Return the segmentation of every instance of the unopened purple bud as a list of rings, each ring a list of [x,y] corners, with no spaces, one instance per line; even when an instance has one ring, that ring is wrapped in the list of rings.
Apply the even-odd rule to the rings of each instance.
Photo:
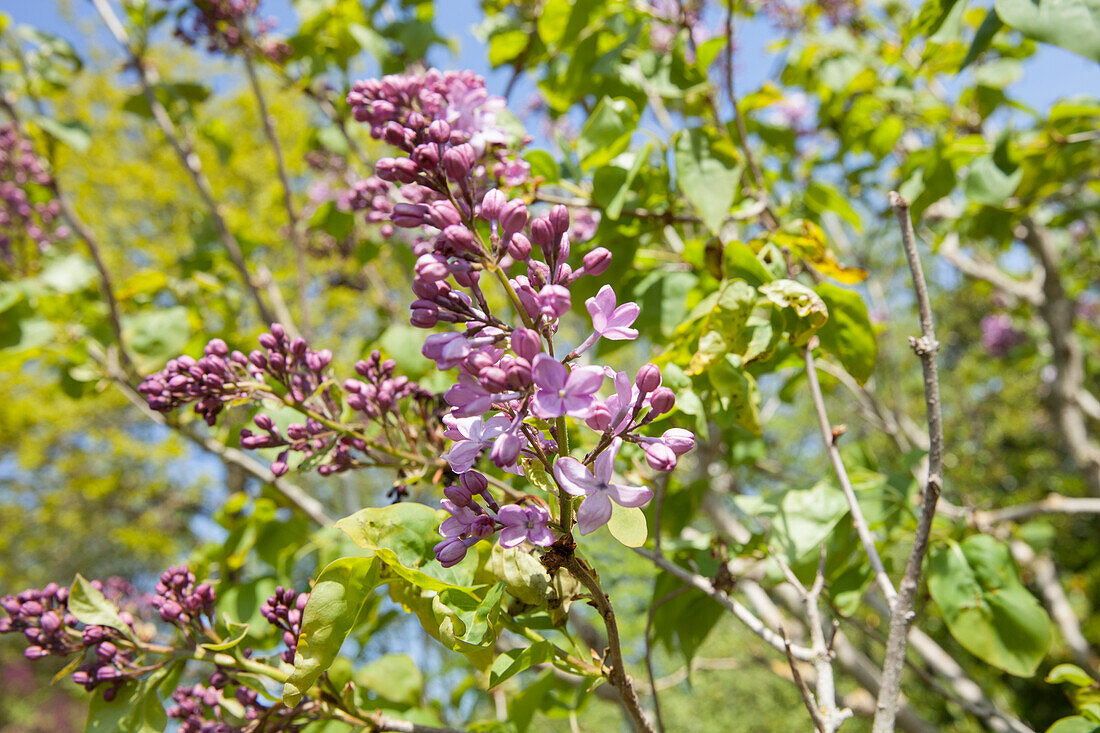
[[[642,394],[648,394],[658,388],[661,384],[661,373],[659,367],[651,363],[647,363],[640,368],[636,377],[636,385]]]
[[[472,497],[469,491],[465,488],[461,486],[452,486],[445,487],[444,492],[445,497],[458,507],[463,507],[469,505]]]
[[[437,119],[432,121],[428,128],[428,137],[433,143],[440,144],[444,144],[449,140],[451,133],[451,127],[445,120]]]
[[[675,404],[675,395],[672,390],[666,387],[658,387],[652,394],[650,398],[650,403],[654,416],[664,414],[672,410]]]
[[[458,181],[464,178],[470,171],[476,161],[476,155],[473,147],[468,143],[463,143],[447,150],[444,154],[442,160],[443,167],[450,179]]]
[[[395,159],[394,169],[396,180],[404,184],[414,183],[417,180],[419,169],[415,162],[408,158]]]
[[[532,249],[531,243],[525,235],[517,232],[511,236],[507,246],[507,253],[515,260],[521,262],[526,260],[530,257]]]
[[[595,276],[602,274],[607,270],[611,263],[612,257],[611,252],[607,249],[603,247],[597,247],[585,255],[582,260],[584,267],[586,273]]]
[[[663,434],[661,441],[671,449],[677,456],[682,455],[692,450],[695,445],[695,437],[690,431],[680,428],[671,428]]]
[[[436,168],[440,162],[440,155],[438,146],[434,144],[422,144],[417,146],[413,151],[412,156],[413,161],[423,169],[428,170]]]
[[[525,202],[521,199],[512,199],[505,204],[502,209],[500,215],[501,225],[505,233],[516,233],[523,229],[528,219],[528,212]]]
[[[541,340],[537,332],[533,330],[521,327],[514,330],[511,337],[511,346],[516,355],[525,359],[529,362],[533,361],[536,355],[541,352]]]
[[[677,461],[676,454],[668,446],[661,442],[657,441],[646,445],[645,444],[644,449],[647,463],[654,469],[660,471],[671,471],[675,466]]]
[[[504,367],[506,373],[509,386],[515,389],[522,390],[529,386],[532,382],[532,371],[530,362],[520,357],[513,360]]]
[[[456,249],[463,251],[476,251],[476,246],[473,233],[465,227],[460,225],[452,225],[445,228],[442,233],[445,240],[449,243]]]
[[[167,622],[172,623],[179,619],[184,609],[176,602],[172,600],[167,600],[162,605],[159,611],[161,618]]]
[[[109,666],[102,666],[97,669],[96,676],[97,681],[104,682],[116,679],[120,673],[115,667]]]
[[[57,613],[51,610],[42,615],[40,623],[43,630],[51,634],[56,632],[62,627],[62,622]]]
[[[540,311],[546,316],[556,318],[561,316],[570,310],[571,298],[568,289],[560,285],[546,285],[539,292]]]
[[[504,468],[515,464],[519,456],[522,446],[520,439],[513,433],[504,433],[497,438],[490,452],[490,460],[499,467]]]
[[[442,230],[451,225],[457,225],[462,223],[462,215],[455,206],[448,201],[437,201],[429,205],[429,213],[426,220],[430,224],[438,229]]]
[[[560,235],[566,233],[569,229],[569,214],[568,210],[564,205],[556,204],[551,209],[549,213],[549,221],[552,226],[555,233]]]
[[[468,548],[465,542],[457,537],[444,540],[436,545],[433,550],[442,567],[446,568],[458,564],[467,554]]]
[[[553,226],[547,218],[543,217],[537,217],[531,223],[531,238],[534,243],[545,250],[554,241],[554,233]]]
[[[446,259],[438,255],[432,254],[427,254],[421,256],[417,261],[414,269],[418,277],[430,282],[444,280],[449,276],[450,272]]]
[[[49,652],[39,646],[29,646],[24,651],[25,658],[32,660],[36,660],[48,656]]]
[[[386,126],[384,130],[384,137],[387,142],[395,147],[406,148],[408,144],[407,129],[400,124],[394,121],[390,121]]]
[[[384,181],[393,182],[397,180],[397,162],[395,158],[379,158],[375,164],[375,172],[378,177]]]
[[[391,220],[396,226],[406,228],[413,228],[422,226],[425,222],[429,209],[425,204],[417,204],[399,203],[394,205],[391,215]]]
[[[490,221],[500,219],[503,209],[507,202],[505,195],[498,189],[492,189],[487,192],[483,198],[480,213],[481,218]]]
[[[97,646],[96,651],[97,657],[104,662],[108,662],[114,658],[118,651],[117,647],[111,641],[104,641]]]
[[[477,495],[482,493],[488,489],[488,482],[485,476],[477,471],[467,471],[460,476],[459,480],[461,485],[469,491],[471,495]]]
[[[431,309],[418,308],[420,309],[413,309],[410,316],[410,324],[419,328],[432,328],[439,322],[439,308]]]
[[[274,421],[269,415],[261,413],[255,416],[254,421],[255,425],[261,429],[269,432],[274,426]]]

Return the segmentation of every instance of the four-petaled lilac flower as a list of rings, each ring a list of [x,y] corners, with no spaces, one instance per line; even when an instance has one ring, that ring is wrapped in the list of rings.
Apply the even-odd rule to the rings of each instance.
[[[613,288],[609,285],[604,285],[598,292],[596,296],[586,300],[585,305],[592,319],[594,330],[602,337],[611,340],[632,340],[638,338],[639,332],[635,329],[630,327],[636,320],[640,312],[639,306],[633,302],[628,302],[617,306],[617,298]]]
[[[461,474],[471,470],[482,450],[489,447],[510,426],[510,421],[505,415],[496,415],[484,421],[481,416],[458,418],[447,415],[442,418],[447,428],[443,435],[455,441],[448,452],[443,455],[455,473]]]
[[[543,507],[536,505],[521,506],[517,505],[506,505],[500,509],[497,518],[504,526],[501,532],[500,539],[501,546],[508,548],[514,547],[527,540],[535,545],[548,546],[554,542],[552,533],[546,525],[550,518],[548,512]]]
[[[532,377],[537,388],[532,401],[533,412],[539,417],[545,419],[567,415],[573,417],[584,418],[589,415],[595,403],[595,393],[601,388],[604,377],[603,369],[595,366],[579,367],[570,371],[569,367],[545,354],[539,354],[533,362]]]
[[[561,488],[571,495],[585,497],[577,513],[577,530],[582,535],[588,534],[609,522],[612,512],[611,501],[628,508],[640,507],[648,503],[653,496],[652,490],[646,487],[636,487],[611,483],[615,458],[622,443],[621,439],[615,439],[608,448],[595,459],[594,472],[590,472],[580,461],[570,457],[559,458],[554,464],[553,473]]]
[[[427,337],[422,348],[422,354],[426,357],[435,361],[439,369],[446,370],[458,365],[471,351],[470,344],[463,334],[456,332],[435,333]]]

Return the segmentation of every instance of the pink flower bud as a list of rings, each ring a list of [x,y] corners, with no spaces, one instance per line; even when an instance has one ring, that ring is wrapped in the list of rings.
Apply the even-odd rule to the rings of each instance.
[[[408,158],[395,159],[394,168],[394,173],[397,181],[406,184],[412,183],[416,181],[420,170],[416,163]]]
[[[556,318],[562,316],[570,309],[571,301],[571,297],[568,289],[560,285],[546,285],[539,292],[540,311],[545,315],[549,317]]]
[[[597,247],[585,255],[582,260],[584,267],[586,273],[595,276],[602,274],[607,270],[611,263],[612,256],[609,250],[603,247]]]
[[[500,218],[502,227],[506,233],[512,233],[521,231],[526,224],[528,217],[528,213],[526,205],[522,199],[512,199],[505,204],[501,211]]]
[[[544,249],[551,245],[554,239],[554,235],[553,226],[547,218],[543,217],[537,217],[531,223],[531,238],[534,243]]]
[[[675,466],[677,461],[675,452],[661,441],[645,444],[644,448],[647,463],[654,469],[660,471],[671,471]]]
[[[438,229],[442,230],[451,225],[460,225],[462,222],[462,217],[459,211],[448,201],[437,201],[429,205],[429,213],[426,219],[427,222]]]
[[[640,368],[637,374],[635,383],[638,388],[643,394],[647,394],[657,389],[661,384],[661,373],[659,367],[651,363],[647,363]]]
[[[432,121],[428,128],[428,137],[433,143],[440,144],[444,144],[449,140],[451,133],[450,125],[446,121],[441,119],[437,119]]]
[[[518,232],[513,234],[507,245],[507,251],[510,256],[518,262],[526,261],[530,256],[532,248],[531,243],[524,234]]]
[[[465,227],[460,225],[450,225],[443,230],[442,235],[443,239],[458,251],[476,252],[477,248],[473,233]]]
[[[507,202],[505,195],[498,189],[492,189],[487,192],[483,198],[480,213],[481,218],[490,221],[499,219]]]
[[[569,229],[569,214],[568,210],[564,205],[556,204],[551,209],[549,215],[549,221],[555,233],[560,235],[566,233]]]
[[[519,356],[531,362],[541,350],[541,340],[538,334],[533,330],[525,328],[518,328],[513,331],[511,338],[511,345],[514,352]]]
[[[430,282],[444,280],[450,275],[450,269],[445,258],[439,255],[429,254],[419,257],[414,268],[417,277]]]
[[[443,167],[450,179],[458,181],[464,178],[470,171],[476,161],[476,156],[473,147],[467,142],[447,150],[444,154],[442,160]]]
[[[675,396],[671,389],[664,387],[658,387],[652,394],[650,398],[650,403],[654,417],[655,416],[667,413],[672,410],[675,404]]]
[[[477,471],[467,471],[460,476],[459,480],[461,485],[469,491],[471,495],[477,495],[487,490],[488,486],[488,482],[485,476]]]
[[[413,150],[412,157],[413,161],[422,169],[429,170],[436,168],[440,162],[440,155],[438,146],[434,144],[420,144]]]
[[[695,444],[695,437],[690,431],[680,428],[671,428],[663,434],[661,441],[671,449],[677,456],[682,455],[692,450]]]
[[[513,465],[518,458],[522,445],[520,439],[513,433],[504,433],[496,439],[490,452],[490,460],[496,465],[501,468]]]

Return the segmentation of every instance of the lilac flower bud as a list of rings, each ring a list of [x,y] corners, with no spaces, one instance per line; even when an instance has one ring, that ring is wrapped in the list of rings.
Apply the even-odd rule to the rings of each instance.
[[[432,328],[438,323],[440,314],[438,308],[429,309],[423,308],[412,309],[410,320],[410,324],[419,328]]]
[[[40,646],[28,646],[24,651],[24,656],[29,660],[36,660],[48,656],[49,652]]]
[[[56,612],[51,610],[43,614],[40,621],[42,630],[52,634],[56,632],[61,628],[62,624],[61,619]]]
[[[672,410],[675,404],[675,396],[671,389],[664,387],[658,387],[652,394],[650,398],[650,402],[652,410],[654,416],[664,414]]]
[[[508,385],[514,389],[522,390],[529,386],[532,382],[532,373],[531,362],[521,357],[512,360],[504,367],[507,377]]]
[[[531,223],[531,238],[534,243],[545,250],[553,243],[555,233],[552,225],[548,219],[544,217],[537,217]]]
[[[480,217],[488,221],[499,220],[507,200],[504,194],[498,189],[492,189],[487,192],[483,198],[480,213]]]
[[[671,449],[677,456],[682,455],[692,450],[695,444],[695,437],[690,431],[680,428],[671,428],[663,434],[661,441]]]
[[[476,161],[476,155],[472,146],[466,143],[447,149],[443,156],[442,165],[450,180],[458,181],[462,179],[470,172]]]
[[[394,169],[396,180],[405,184],[412,183],[416,181],[420,171],[417,165],[409,158],[400,158],[395,160]]]
[[[444,144],[449,140],[451,133],[451,127],[444,119],[437,119],[432,121],[428,127],[428,137],[433,143],[440,144]]]
[[[445,497],[457,506],[461,507],[468,506],[472,498],[470,492],[465,488],[461,486],[452,486],[445,487],[444,492]]]
[[[417,276],[422,279],[430,282],[444,280],[450,275],[450,269],[445,258],[439,255],[431,254],[426,254],[417,259],[414,269]]]
[[[274,426],[274,421],[269,415],[261,413],[261,414],[256,415],[253,421],[256,426],[266,431],[270,431]]]
[[[590,428],[599,432],[604,432],[612,426],[612,421],[613,417],[610,408],[602,402],[597,402],[594,407],[591,413],[585,420],[586,425]]]
[[[438,145],[433,144],[420,144],[414,149],[412,155],[412,159],[421,169],[428,170],[435,169],[439,164],[441,159]]]
[[[610,251],[603,247],[597,247],[586,254],[583,258],[584,269],[586,273],[595,276],[601,275],[607,270],[611,263],[612,257]]]
[[[516,232],[509,240],[507,246],[507,252],[513,259],[519,262],[527,260],[530,256],[532,248],[531,243],[524,234]]]
[[[476,495],[481,494],[487,490],[488,486],[488,482],[485,476],[477,471],[467,471],[460,476],[459,480],[461,485],[468,490],[471,495]]]
[[[541,340],[538,334],[533,330],[525,328],[516,328],[513,332],[511,338],[511,347],[516,354],[531,363],[537,354],[541,352]]]
[[[396,226],[404,228],[416,228],[424,225],[428,214],[430,210],[428,206],[424,204],[417,204],[399,203],[394,205],[391,215],[391,220]]]
[[[557,318],[569,311],[571,303],[570,293],[566,288],[560,285],[546,285],[539,291],[538,295],[541,312],[548,317]]]
[[[551,209],[549,215],[549,221],[552,226],[555,233],[560,235],[569,231],[569,214],[568,210],[564,205],[556,204]]]
[[[442,567],[447,568],[454,566],[463,560],[467,554],[468,548],[466,541],[457,537],[453,537],[442,541],[433,548],[436,557]]]
[[[525,202],[521,199],[516,198],[509,201],[504,205],[499,216],[504,233],[516,233],[523,229],[527,221],[528,213]]]
[[[378,159],[375,164],[375,173],[377,177],[385,181],[393,182],[398,180],[397,171],[397,163],[396,159],[387,157]]]
[[[666,445],[659,441],[655,441],[644,446],[646,460],[650,467],[659,471],[671,471],[675,466],[677,461],[676,454]]]
[[[457,250],[462,251],[475,252],[477,248],[473,233],[465,227],[460,225],[452,225],[447,227],[443,230],[442,237],[452,246]]]
[[[451,225],[458,225],[462,223],[462,214],[448,201],[437,201],[429,205],[429,214],[426,221],[438,229],[442,230]]]
[[[490,460],[496,465],[501,468],[514,465],[519,455],[522,445],[520,439],[513,433],[503,433],[496,439],[490,452]]]
[[[661,373],[659,367],[651,363],[647,363],[638,370],[635,383],[641,393],[646,394],[652,392],[661,385]]]
[[[390,121],[386,126],[384,132],[384,137],[387,142],[395,147],[403,148],[407,148],[409,143],[408,132],[403,126],[394,121]]]
[[[478,381],[486,390],[492,393],[497,393],[505,391],[508,387],[508,376],[504,369],[494,366],[490,366],[480,371],[478,375]]]

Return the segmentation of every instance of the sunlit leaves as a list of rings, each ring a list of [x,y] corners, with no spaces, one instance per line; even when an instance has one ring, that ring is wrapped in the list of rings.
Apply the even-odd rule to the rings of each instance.
[[[864,301],[857,293],[823,282],[816,286],[815,290],[827,307],[829,318],[818,332],[822,347],[837,357],[848,372],[861,383],[867,382],[873,372],[877,355],[877,342]]]
[[[605,165],[621,153],[625,151],[630,142],[631,136],[638,123],[638,111],[630,100],[623,98],[613,99],[605,97],[600,101],[582,129],[576,145],[576,150],[582,167],[595,168]]]
[[[673,144],[677,183],[684,196],[694,205],[703,221],[710,230],[717,232],[728,214],[737,195],[741,169],[737,155],[728,139],[720,137],[706,127],[680,131]]]
[[[1042,606],[1021,582],[1009,550],[1003,543],[988,535],[974,535],[959,543],[952,541],[932,552],[928,581],[930,593],[942,612],[952,635],[963,647],[987,663],[1014,675],[1028,677],[1033,675],[1046,653],[1051,639],[1051,622]]]
[[[1021,31],[1025,36],[1065,48],[1092,60],[1100,63],[1100,0],[996,0],[995,7],[998,16],[1004,24]]]
[[[343,643],[352,629],[367,596],[380,582],[380,564],[376,558],[350,557],[334,561],[319,574],[313,586],[303,617],[294,669],[284,686],[282,695],[284,703],[294,706],[318,678],[335,660]]]

